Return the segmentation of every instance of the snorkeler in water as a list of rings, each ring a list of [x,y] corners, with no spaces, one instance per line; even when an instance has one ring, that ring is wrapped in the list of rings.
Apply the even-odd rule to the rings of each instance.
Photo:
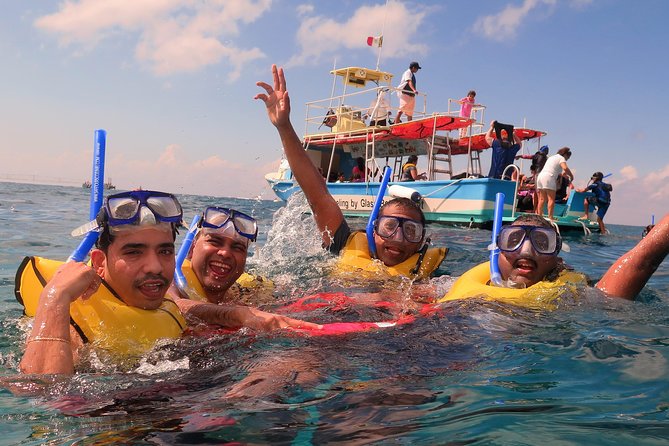
[[[345,254],[353,250],[361,254],[356,258],[364,268],[363,261],[372,262],[375,256],[370,251],[363,233],[352,232],[347,223],[341,210],[324,183],[321,175],[306,153],[290,121],[290,100],[286,87],[286,82],[283,69],[272,64],[273,86],[263,82],[256,83],[266,91],[254,96],[265,103],[270,121],[278,130],[288,162],[296,179],[310,204],[318,229],[322,233],[323,245],[335,254]],[[416,264],[419,250],[426,248],[424,214],[417,204],[406,198],[397,198],[389,201],[381,207],[374,228],[373,238],[376,257],[388,267],[394,267],[403,275],[408,276],[410,271]],[[446,254],[446,249],[434,253],[435,258],[427,275],[436,270]]]
[[[161,192],[142,190],[115,194],[107,197],[98,218],[89,224],[101,230],[95,249],[91,253],[92,268],[80,262],[71,261],[61,265],[42,290],[38,298],[22,291],[21,302],[26,305],[29,299],[37,299],[33,325],[20,366],[21,373],[42,374],[73,374],[80,347],[89,342],[118,354],[143,354],[134,347],[141,344],[148,351],[158,338],[175,338],[180,336],[186,325],[180,310],[187,316],[195,316],[209,323],[235,328],[245,326],[258,329],[271,329],[279,327],[292,327],[319,329],[318,325],[264,312],[243,306],[223,306],[177,298],[178,309],[173,301],[165,298],[175,270],[174,245],[176,230],[182,219],[182,208],[174,195]],[[222,258],[226,257],[227,248],[221,247],[218,251]]]
[[[529,288],[537,284],[559,280],[562,274],[566,272],[567,268],[559,255],[562,243],[561,238],[554,226],[542,217],[535,214],[527,214],[517,218],[511,225],[501,228],[496,243],[500,251],[499,262],[499,270],[504,284],[510,285],[514,288]],[[617,297],[631,300],[635,298],[661,263],[669,253],[669,213],[636,246],[618,259],[594,286],[610,297]],[[446,295],[445,300],[471,296]],[[478,289],[490,291],[491,287],[482,284]],[[457,281],[453,286],[450,295],[460,286]],[[466,279],[467,272],[459,281]]]

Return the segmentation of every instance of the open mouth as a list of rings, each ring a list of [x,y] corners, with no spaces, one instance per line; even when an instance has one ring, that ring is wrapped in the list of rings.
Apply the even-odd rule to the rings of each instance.
[[[520,275],[526,275],[531,273],[538,268],[536,262],[530,259],[521,258],[516,261],[514,265],[515,269],[517,270]]]
[[[217,261],[211,261],[208,265],[210,271],[215,278],[221,278],[226,276],[232,272],[233,268],[229,265],[225,263]]]
[[[165,290],[167,286],[167,282],[163,280],[152,279],[141,282],[138,286],[138,288],[141,292],[144,295],[151,298],[164,298]]]

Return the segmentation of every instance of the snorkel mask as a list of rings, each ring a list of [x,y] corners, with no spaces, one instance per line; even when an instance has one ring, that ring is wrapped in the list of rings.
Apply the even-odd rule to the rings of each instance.
[[[182,224],[183,213],[180,203],[174,195],[158,191],[138,190],[115,194],[107,197],[96,219],[79,227],[72,231],[71,236],[82,235],[90,231],[103,231],[106,226],[110,232],[114,233],[129,229],[135,229],[139,226],[154,226],[172,231]]]
[[[242,212],[229,208],[209,206],[205,210],[199,223],[200,229],[204,234],[213,233],[243,242],[247,247],[250,242],[255,242],[257,238],[258,228],[256,219]]]

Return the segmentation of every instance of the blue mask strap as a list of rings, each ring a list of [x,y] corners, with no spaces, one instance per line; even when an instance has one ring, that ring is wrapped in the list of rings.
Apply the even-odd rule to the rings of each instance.
[[[102,129],[95,130],[93,163],[91,185],[91,191],[89,215],[89,221],[95,220],[102,206],[104,189],[104,169],[106,141],[106,131]],[[73,260],[79,262],[84,261],[89,252],[99,237],[99,231],[89,231],[76,249],[73,251],[68,260]]]
[[[374,232],[374,223],[377,218],[381,204],[391,176],[392,174],[392,168],[386,166],[384,171],[383,178],[380,185],[379,190],[374,203],[373,209],[370,215],[366,228],[366,232],[369,249],[372,258],[376,258],[377,256],[373,232]]]

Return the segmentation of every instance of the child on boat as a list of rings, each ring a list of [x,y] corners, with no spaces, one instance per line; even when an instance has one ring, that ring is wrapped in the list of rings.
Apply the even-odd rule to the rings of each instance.
[[[475,99],[476,93],[474,90],[470,90],[467,94],[467,96],[463,98],[458,101],[461,105],[459,116],[466,118],[471,118],[472,111],[473,107],[481,105],[475,103]],[[460,136],[461,138],[465,136],[467,131],[466,128],[460,128]]]

